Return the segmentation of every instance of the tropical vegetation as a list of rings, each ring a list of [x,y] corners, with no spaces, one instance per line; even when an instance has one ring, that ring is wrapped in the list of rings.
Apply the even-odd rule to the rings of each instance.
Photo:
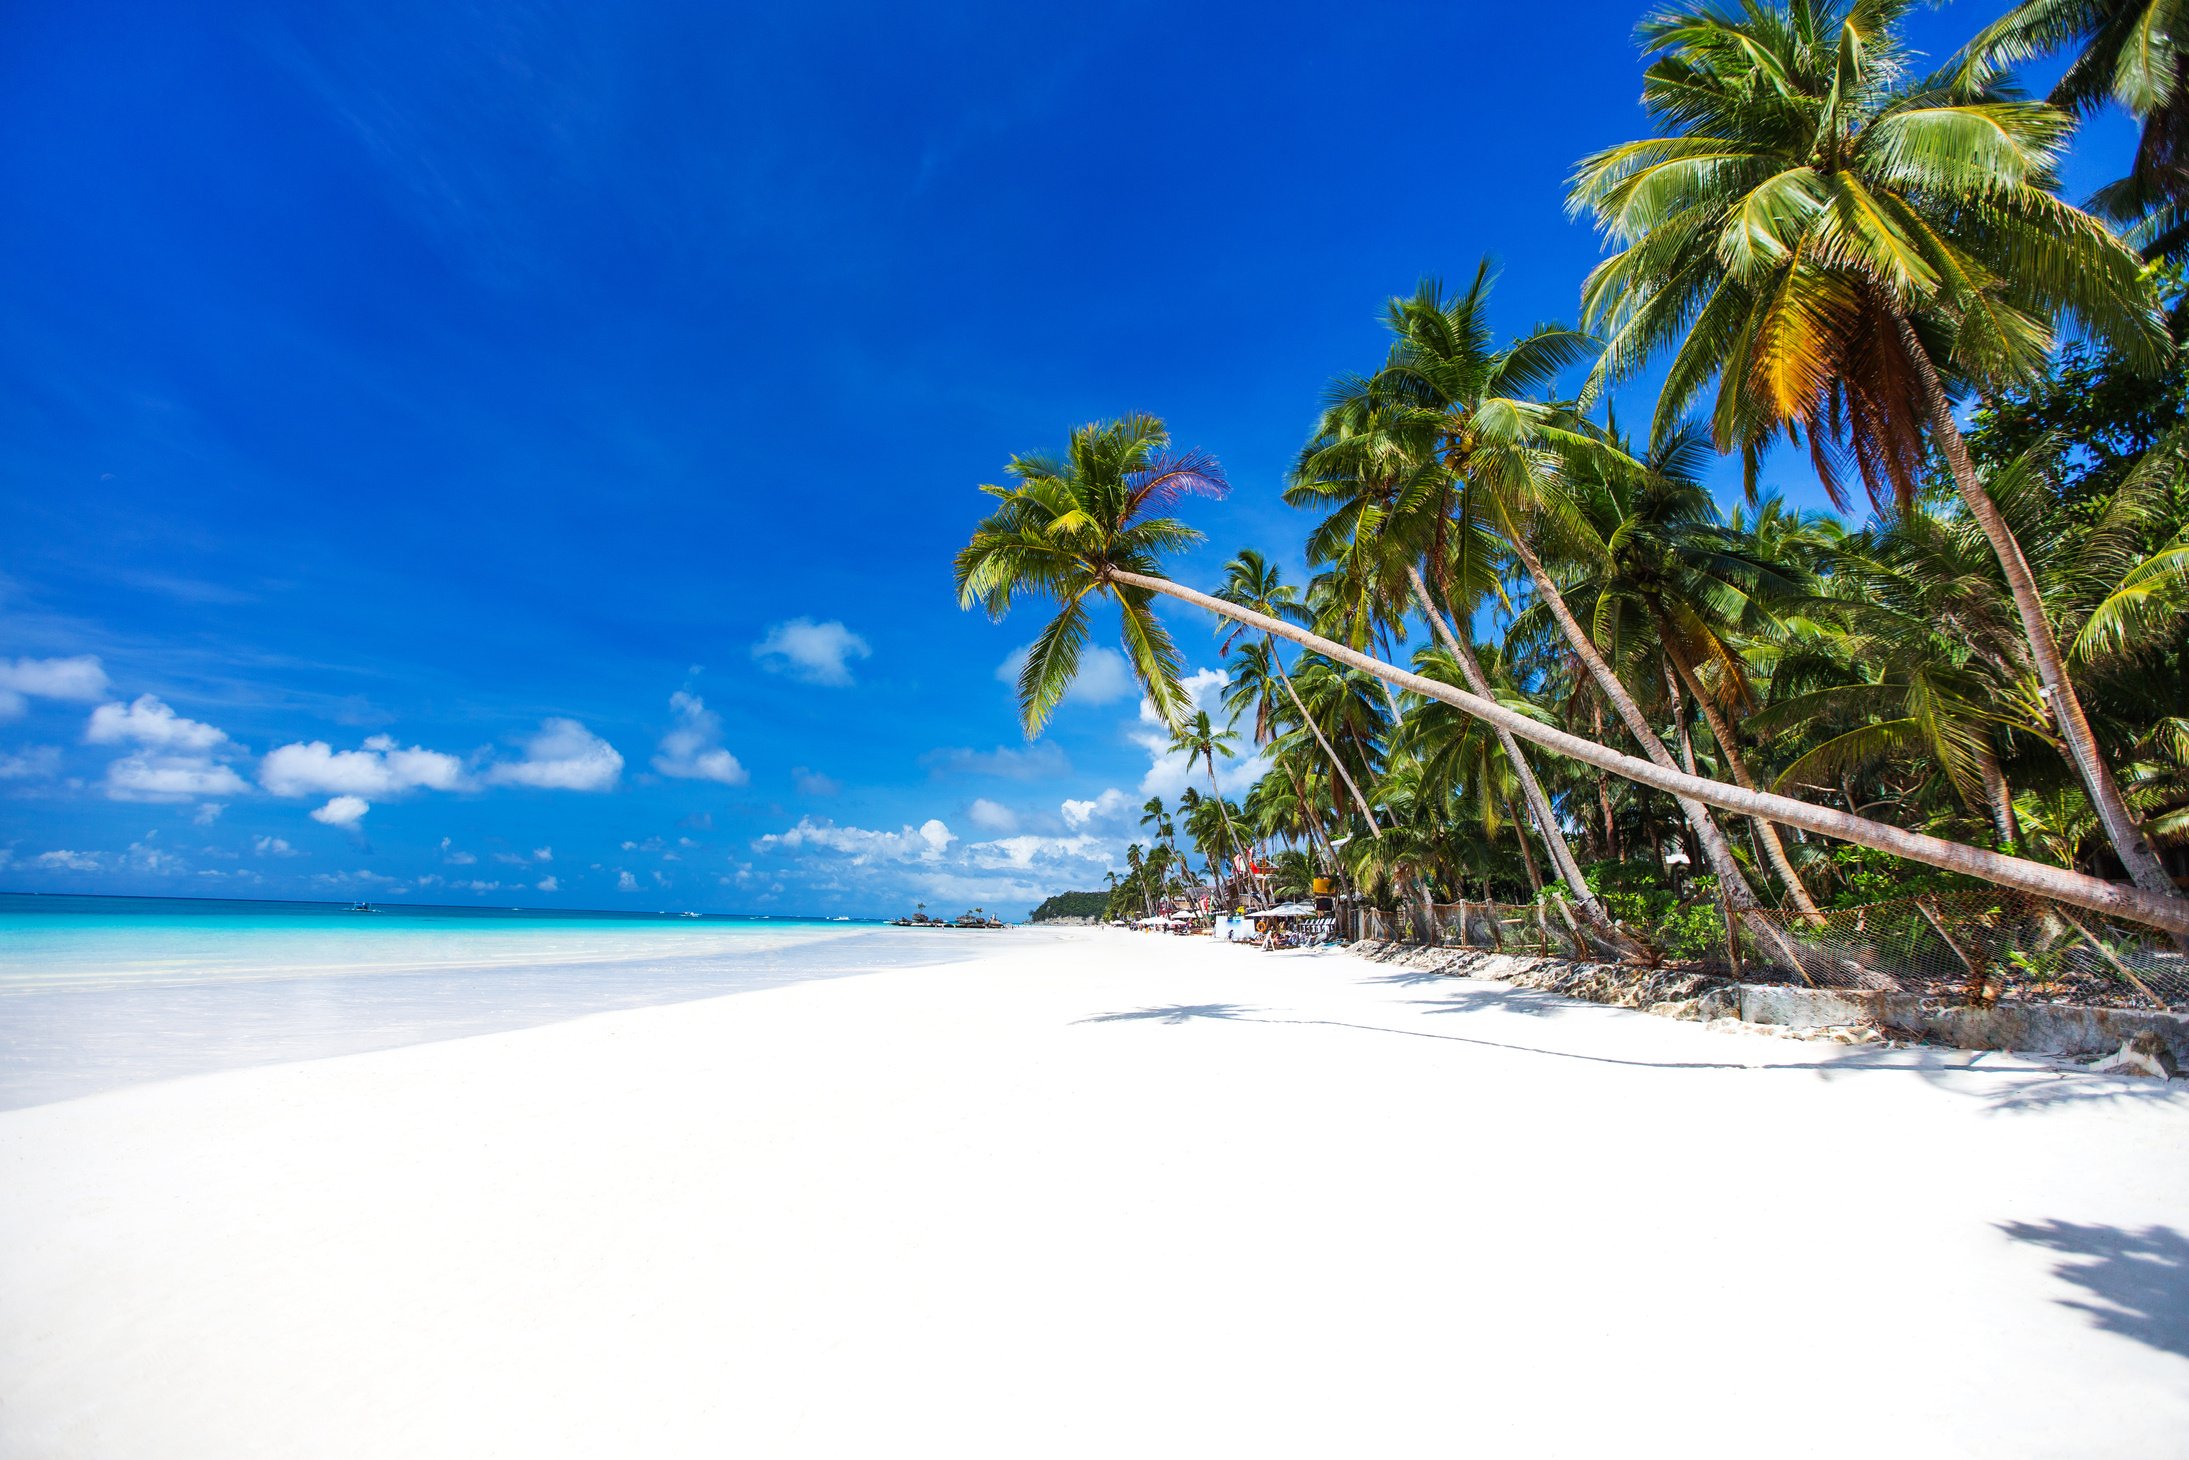
[[[1384,358],[1344,363],[1311,416],[1283,497],[1303,514],[1296,582],[1267,549],[1241,549],[1207,593],[1167,574],[1200,541],[1185,502],[1228,490],[1221,468],[1145,414],[1078,427],[1061,455],[1018,456],[954,567],[961,602],[1000,617],[1028,598],[1053,606],[1016,686],[1029,733],[1038,733],[1072,683],[1103,600],[1116,605],[1122,651],[1197,782],[1171,803],[1149,801],[1104,910],[1143,916],[1183,899],[1261,902],[1305,893],[1319,877],[1384,908],[1467,901],[1534,902],[1611,943],[1638,936],[1679,953],[1780,936],[1839,907],[1930,888],[2005,888],[2189,937],[2189,397],[2180,252],[2189,233],[2189,104],[2164,5],[2028,0],[1930,68],[1902,42],[1900,0],[1686,2],[1641,23],[1648,137],[1606,146],[1576,164],[1568,202],[1605,239],[1605,259],[1579,286],[1575,321],[1500,335],[1487,263],[1456,290],[1432,280],[1389,303]],[[2143,128],[2124,178],[2082,207],[2060,195],[2058,166],[2081,117],[2123,105]],[[1212,613],[1229,678],[1219,704],[1193,703],[1158,598]],[[1785,446],[1837,510],[1800,512],[1763,490],[1763,460]],[[2064,52],[2070,69],[2048,100],[2023,93],[2016,68]],[[1662,384],[1633,421],[1613,401],[1652,371]],[[1220,763],[1251,756],[1259,777],[1230,797]]]

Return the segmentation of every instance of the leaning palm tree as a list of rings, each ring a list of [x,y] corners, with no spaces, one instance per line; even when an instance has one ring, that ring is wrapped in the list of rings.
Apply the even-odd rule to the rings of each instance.
[[[1167,596],[1286,640],[1390,686],[1450,703],[1529,742],[1647,786],[1743,815],[1762,815],[1791,826],[2058,901],[2189,935],[2189,909],[2181,901],[2050,866],[1952,842],[1799,800],[1722,783],[1618,752],[1455,687],[1436,683],[1351,647],[1177,583],[1161,573],[1166,553],[1196,544],[1202,536],[1181,521],[1152,514],[1183,490],[1219,494],[1225,487],[1213,460],[1169,455],[1167,432],[1152,416],[1079,427],[1066,458],[1016,458],[1011,465],[1018,486],[982,488],[997,504],[954,558],[954,583],[961,605],[1001,618],[1022,598],[1049,599],[1061,607],[1041,633],[1018,683],[1022,720],[1037,731],[1071,685],[1088,632],[1091,599],[1112,598],[1120,605],[1127,660],[1152,704],[1172,715],[1185,700],[1176,651],[1152,612],[1153,597]]]
[[[1766,617],[1760,601],[1770,595],[1789,596],[1809,586],[1783,577],[1771,564],[1746,555],[1738,538],[1726,531],[1714,501],[1699,479],[1708,445],[1693,429],[1682,427],[1661,438],[1648,455],[1645,472],[1613,472],[1576,484],[1568,534],[1582,545],[1583,580],[1561,590],[1602,633],[1633,608],[1651,633],[1639,637],[1654,648],[1686,701],[1700,710],[1734,782],[1752,788],[1758,786],[1725,710],[1749,708],[1755,700],[1739,638]],[[1822,918],[1769,819],[1752,821],[1758,845],[1797,911],[1809,922]],[[1716,684],[1703,683],[1708,670]]]
[[[1951,408],[1954,387],[1992,388],[2025,380],[2042,368],[2063,316],[2108,339],[2132,365],[2154,366],[2169,348],[2163,319],[2138,257],[2095,218],[2057,199],[2055,165],[2073,123],[2058,107],[2013,99],[1970,67],[1916,78],[1896,30],[1907,0],[1746,0],[1738,15],[1693,3],[1658,12],[1639,29],[1651,53],[1642,101],[1666,132],[1589,156],[1573,177],[1569,207],[1591,215],[1616,248],[1583,285],[1584,320],[1608,331],[1595,382],[1626,376],[1660,351],[1672,356],[1656,412],[1661,432],[1716,378],[1711,427],[1720,449],[1739,449],[1750,471],[1774,435],[1807,433],[1818,472],[1843,506],[1839,459],[1849,455],[1873,498],[1909,503],[1933,445],[2000,563],[2060,736],[2121,862],[2144,892],[2188,906],[2135,822],[2094,739],[2021,546],[1976,471]]]
[[[1346,538],[1371,544],[1361,556],[1403,577],[1422,613],[1479,698],[1490,694],[1472,647],[1444,616],[1459,589],[1470,604],[1488,552],[1480,542],[1494,529],[1519,561],[1537,598],[1549,607],[1574,653],[1645,754],[1668,771],[1675,763],[1631,694],[1563,603],[1558,584],[1533,543],[1563,511],[1558,475],[1566,458],[1604,468],[1609,461],[1640,469],[1582,425],[1568,407],[1535,399],[1565,369],[1588,359],[1593,343],[1574,331],[1547,325],[1500,349],[1494,346],[1488,311],[1493,276],[1485,260],[1467,290],[1450,295],[1434,280],[1387,308],[1393,343],[1379,373],[1335,382],[1315,437],[1303,451],[1287,496],[1293,503],[1337,506],[1319,528],[1310,552],[1327,552],[1320,540],[1351,519]],[[1686,797],[1678,802],[1714,875],[1730,938],[1759,905],[1729,843],[1704,804]],[[1510,737],[1502,737],[1534,822],[1561,874],[1599,926],[1607,922],[1570,852],[1533,770]],[[1438,580],[1433,589],[1420,570],[1424,560]]]
[[[1224,581],[1217,596],[1266,616],[1295,624],[1308,622],[1308,614],[1295,589],[1283,582],[1279,570],[1256,551],[1248,547],[1226,565]],[[1370,803],[1301,699],[1271,635],[1263,634],[1264,660],[1274,671],[1303,726],[1309,730],[1366,819],[1372,834],[1381,837],[1381,826]],[[1229,624],[1221,644],[1229,653],[1247,630]]]
[[[1253,742],[1259,747],[1271,746],[1280,738],[1283,715],[1275,693],[1281,681],[1297,722],[1310,729],[1329,766],[1350,784],[1351,778],[1320,729],[1311,719],[1283,667],[1273,639],[1266,635],[1237,647],[1237,660],[1225,698],[1225,706],[1235,719],[1243,712],[1252,710]],[[1299,767],[1289,759],[1271,758],[1269,771],[1256,784],[1255,791],[1267,797],[1281,774],[1290,786],[1294,805],[1286,827],[1303,825],[1336,871],[1340,865]],[[1265,832],[1276,822],[1272,814],[1257,816],[1256,825]],[[1356,801],[1366,810],[1367,802],[1355,788]]]

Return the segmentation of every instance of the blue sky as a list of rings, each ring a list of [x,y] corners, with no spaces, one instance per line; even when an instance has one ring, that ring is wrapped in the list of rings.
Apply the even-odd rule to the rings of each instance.
[[[1211,543],[1178,572],[1198,582],[1246,543],[1295,562],[1302,529],[1276,491],[1329,375],[1376,360],[1383,298],[1494,256],[1507,327],[1569,315],[1597,241],[1562,215],[1562,179],[1578,156],[1640,132],[1633,4],[1182,7],[273,4],[111,8],[17,0],[0,51],[0,254],[12,301],[0,325],[0,886],[15,890],[323,897],[831,914],[1025,907],[1050,890],[1098,884],[1150,791],[1174,795],[1185,772],[1159,755],[1116,661],[1101,661],[1042,742],[1024,743],[1000,669],[1039,625],[959,612],[947,567],[1010,453],[1056,445],[1074,423],[1144,408],[1226,463],[1235,497],[1191,508]],[[1919,12],[1917,34],[1944,48],[1991,12]],[[1218,663],[1208,624],[1173,619],[1197,670]],[[1804,503],[1818,496],[1790,457],[1772,480]]]

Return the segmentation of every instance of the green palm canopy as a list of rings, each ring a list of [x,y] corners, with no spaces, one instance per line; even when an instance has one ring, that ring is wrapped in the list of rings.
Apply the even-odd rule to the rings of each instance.
[[[1024,726],[1030,735],[1041,731],[1076,674],[1090,632],[1090,601],[1109,596],[1120,606],[1121,646],[1139,682],[1167,725],[1176,726],[1191,707],[1180,685],[1181,660],[1168,633],[1152,611],[1152,592],[1114,580],[1115,571],[1161,577],[1164,555],[1198,544],[1203,535],[1161,511],[1182,495],[1223,496],[1229,489],[1214,458],[1199,452],[1172,453],[1165,424],[1149,414],[1077,427],[1064,456],[1014,456],[1007,469],[1016,485],[981,487],[999,503],[955,558],[954,579],[961,607],[979,606],[999,621],[1023,595],[1055,602],[1059,610],[1032,644],[1016,684]]]
[[[1572,177],[1569,208],[1592,216],[1615,247],[1583,285],[1584,319],[1607,334],[1595,383],[1623,377],[1663,350],[1673,353],[1652,435],[1675,423],[1716,379],[1710,424],[1720,449],[1741,449],[1753,474],[1757,451],[1776,432],[1807,432],[1817,468],[1841,505],[1842,460],[1849,455],[1874,496],[1908,499],[1922,468],[1927,372],[1986,387],[2027,379],[2043,367],[2061,317],[2103,335],[2141,363],[2156,364],[2168,342],[2140,261],[2101,221],[2055,197],[2056,164],[2073,128],[2069,112],[2010,93],[1972,67],[1917,75],[1896,31],[1906,0],[1774,5],[1748,0],[1736,10],[1701,4],[1658,11],[1638,31],[1653,56],[1642,102],[1665,131],[1588,156]]]

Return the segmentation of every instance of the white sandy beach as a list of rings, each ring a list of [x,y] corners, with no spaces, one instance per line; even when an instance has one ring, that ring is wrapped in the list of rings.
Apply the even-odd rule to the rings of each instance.
[[[2041,1060],[1936,1050],[1879,1052],[1733,1033],[1315,954],[1285,955],[1090,930],[964,936],[965,963],[811,983],[396,1050],[180,1079],[0,1115],[0,1452],[9,1457],[724,1455],[2168,1455],[2189,1435],[2189,1088],[2068,1073]]]

